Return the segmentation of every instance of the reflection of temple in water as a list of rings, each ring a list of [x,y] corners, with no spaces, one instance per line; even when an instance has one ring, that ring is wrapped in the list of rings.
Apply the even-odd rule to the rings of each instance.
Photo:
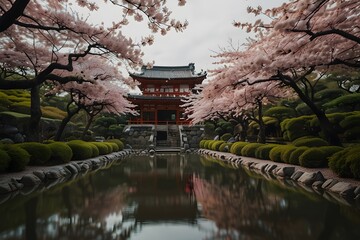
[[[139,156],[139,159],[133,159],[128,164],[129,168],[124,169],[129,178],[129,187],[133,189],[127,198],[131,202],[136,202],[137,206],[131,216],[123,216],[129,219],[133,218],[138,223],[142,224],[160,222],[183,221],[194,225],[198,216],[197,204],[193,195],[192,178],[192,173],[186,170],[188,167],[188,160],[181,155],[177,154],[169,155],[164,155],[158,154],[148,161]]]

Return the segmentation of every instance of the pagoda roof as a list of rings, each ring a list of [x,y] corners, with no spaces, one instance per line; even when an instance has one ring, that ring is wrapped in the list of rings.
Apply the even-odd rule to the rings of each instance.
[[[134,78],[138,78],[159,79],[165,79],[169,80],[174,79],[198,78],[203,78],[205,77],[207,73],[202,71],[200,73],[196,73],[194,63],[190,63],[189,65],[185,66],[153,66],[152,68],[148,68],[145,66],[143,66],[140,73],[130,73],[130,76]]]
[[[177,97],[171,96],[155,96],[139,95],[134,95],[130,94],[126,96],[129,98],[143,100],[179,100],[183,98],[181,97],[175,96]]]

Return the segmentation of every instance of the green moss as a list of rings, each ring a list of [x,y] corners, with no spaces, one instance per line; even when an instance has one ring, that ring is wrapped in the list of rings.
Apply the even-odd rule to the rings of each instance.
[[[258,143],[250,143],[246,145],[242,148],[241,153],[242,156],[253,157],[255,157],[255,153],[257,148],[261,146],[264,146],[264,144]]]
[[[26,143],[22,143],[16,144],[16,145],[22,148],[27,151],[30,155],[31,156],[30,159],[29,165],[43,165],[47,163],[50,159],[51,155],[51,149],[47,146],[49,145],[39,143],[37,142],[24,142]]]
[[[9,156],[5,150],[1,149],[0,150],[0,173],[6,172],[8,171],[11,160],[10,156]]]
[[[69,163],[72,158],[73,154],[72,150],[68,145],[68,144],[61,142],[52,142],[48,144],[48,146],[51,150],[51,154],[50,161],[57,164],[58,163],[60,164],[65,163]]]
[[[242,148],[248,144],[250,143],[247,142],[237,142],[233,143],[233,144],[230,149],[230,152],[236,155],[240,156],[241,154],[241,152]]]
[[[296,165],[300,165],[299,159],[300,157],[303,153],[304,152],[309,148],[304,146],[302,147],[298,147],[294,150],[291,152],[288,162],[291,164]]]

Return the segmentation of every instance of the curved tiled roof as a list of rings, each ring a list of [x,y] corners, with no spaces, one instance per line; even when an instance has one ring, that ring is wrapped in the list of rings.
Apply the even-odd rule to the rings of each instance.
[[[139,73],[130,73],[130,76],[134,77],[157,79],[177,79],[205,77],[206,76],[206,72],[201,71],[200,73],[196,73],[194,63],[191,63],[187,66],[153,66],[153,67],[149,69],[145,66],[143,66],[141,70],[143,72]]]

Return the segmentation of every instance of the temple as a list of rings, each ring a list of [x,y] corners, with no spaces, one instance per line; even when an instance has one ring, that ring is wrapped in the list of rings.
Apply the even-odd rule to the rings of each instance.
[[[191,63],[187,66],[155,66],[151,68],[142,67],[142,68],[140,73],[130,73],[130,76],[135,80],[140,81],[140,89],[143,95],[129,95],[128,98],[133,104],[137,105],[139,116],[132,117],[129,122],[131,124],[146,124],[165,125],[169,124],[184,125],[190,124],[184,117],[184,109],[179,105],[182,105],[181,98],[190,94],[196,84],[200,84],[206,77],[206,72],[196,73],[194,63]]]

